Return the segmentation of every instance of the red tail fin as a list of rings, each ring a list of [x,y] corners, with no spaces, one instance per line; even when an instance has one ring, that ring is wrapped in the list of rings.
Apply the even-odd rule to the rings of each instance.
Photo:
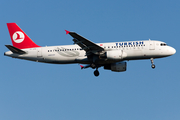
[[[12,42],[14,47],[21,49],[30,48],[39,47],[41,46],[39,46],[32,41],[19,26],[15,23],[7,23],[7,25],[11,39]]]

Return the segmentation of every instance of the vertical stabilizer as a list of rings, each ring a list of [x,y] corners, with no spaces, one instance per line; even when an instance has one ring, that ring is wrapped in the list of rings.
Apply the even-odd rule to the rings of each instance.
[[[32,41],[20,27],[15,23],[7,23],[7,25],[11,39],[13,46],[20,49],[30,48],[41,47],[39,46]]]

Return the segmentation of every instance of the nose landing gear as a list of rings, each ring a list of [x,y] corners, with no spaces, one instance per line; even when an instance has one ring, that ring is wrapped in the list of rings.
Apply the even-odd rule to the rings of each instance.
[[[153,63],[151,66],[154,70],[155,66]]]
[[[151,60],[151,64],[152,64],[151,66],[154,70],[155,66],[154,63],[153,58],[149,59]]]

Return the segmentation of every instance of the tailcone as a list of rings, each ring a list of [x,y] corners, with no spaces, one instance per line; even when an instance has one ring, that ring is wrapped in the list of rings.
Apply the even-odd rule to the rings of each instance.
[[[6,51],[8,52],[4,52],[4,56],[11,56],[13,53],[10,51]]]

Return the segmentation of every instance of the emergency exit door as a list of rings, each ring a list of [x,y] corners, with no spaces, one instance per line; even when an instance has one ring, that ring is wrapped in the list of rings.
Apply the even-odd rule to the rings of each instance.
[[[155,42],[150,40],[149,43],[149,49],[151,50],[155,50]]]

